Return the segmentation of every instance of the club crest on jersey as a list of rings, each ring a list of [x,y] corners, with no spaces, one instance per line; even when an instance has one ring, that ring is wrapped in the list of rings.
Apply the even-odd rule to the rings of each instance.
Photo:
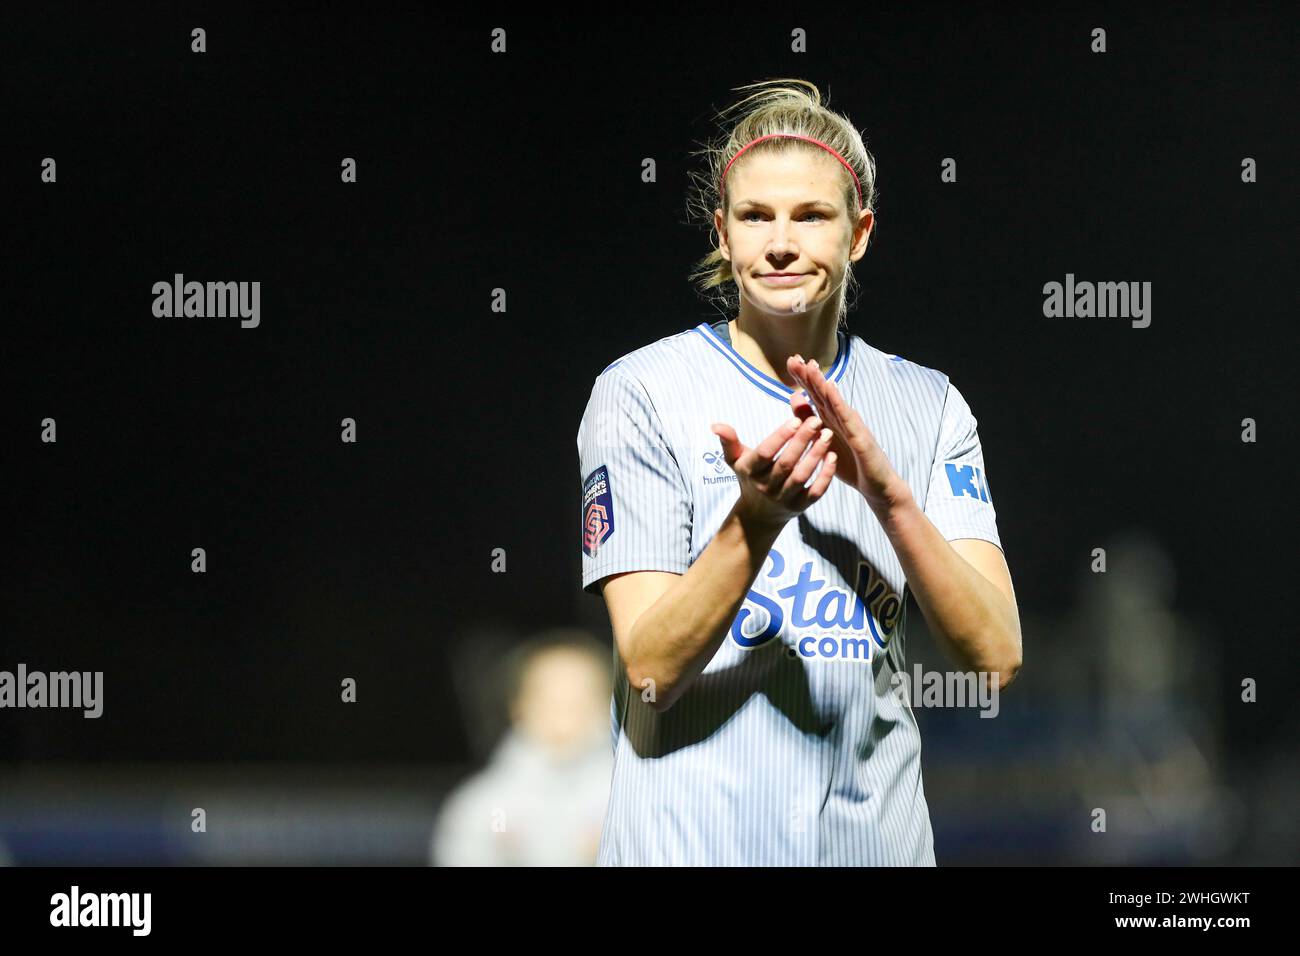
[[[609,477],[607,467],[603,465],[594,470],[584,481],[583,490],[582,529],[582,552],[590,557],[595,557],[599,547],[614,531],[614,519]]]
[[[992,503],[986,475],[978,466],[956,462],[945,462],[945,471],[953,497],[966,497],[987,503]]]
[[[783,633],[789,655],[809,659],[833,659],[870,664],[874,646],[884,650],[893,633],[903,607],[902,601],[867,561],[859,561],[853,593],[836,587],[825,588],[826,580],[813,578],[813,562],[803,564],[795,581],[776,591],[774,596],[750,589],[730,629],[731,640],[747,650],[765,645]],[[782,577],[787,561],[778,549],[772,548],[768,554],[771,564],[766,577],[770,579]],[[756,610],[765,612],[766,622],[756,633],[746,633],[746,624]]]

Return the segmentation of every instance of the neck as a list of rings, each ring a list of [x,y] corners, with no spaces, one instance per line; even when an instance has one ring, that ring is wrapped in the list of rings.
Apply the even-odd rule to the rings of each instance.
[[[728,322],[733,348],[760,371],[792,388],[798,387],[787,371],[786,363],[789,356],[800,355],[806,360],[815,358],[824,372],[829,370],[838,354],[838,316],[823,310],[822,314],[801,313],[783,317],[766,317],[756,320],[743,314]]]

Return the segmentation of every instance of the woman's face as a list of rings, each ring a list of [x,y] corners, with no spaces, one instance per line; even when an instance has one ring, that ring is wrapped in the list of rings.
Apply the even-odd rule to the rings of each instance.
[[[512,708],[512,718],[517,727],[535,742],[559,756],[589,745],[608,733],[609,709],[609,689],[604,667],[587,653],[557,647],[541,653],[532,661],[522,679],[520,690]]]
[[[862,258],[873,223],[873,215],[865,209],[856,223],[850,221],[845,201],[844,181],[849,174],[835,158],[820,150],[793,148],[780,153],[757,153],[744,155],[730,171],[725,189],[731,205],[724,219],[722,209],[714,210],[720,252],[731,264],[743,300],[764,313],[777,314],[812,311],[833,300],[846,277],[849,262]],[[776,277],[772,273],[794,273],[789,277]]]

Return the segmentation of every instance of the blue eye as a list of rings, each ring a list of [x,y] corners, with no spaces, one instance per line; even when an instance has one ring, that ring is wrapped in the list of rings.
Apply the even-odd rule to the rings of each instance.
[[[806,220],[810,217],[815,217],[819,220],[825,220],[827,217],[823,214],[814,211],[810,211],[801,217],[801,221]],[[747,222],[751,221],[751,216],[760,216],[763,214],[756,211],[752,210],[741,214],[742,221]]]

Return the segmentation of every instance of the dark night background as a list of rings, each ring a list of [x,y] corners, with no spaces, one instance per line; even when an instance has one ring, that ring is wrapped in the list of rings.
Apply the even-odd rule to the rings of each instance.
[[[1050,622],[1072,606],[1094,549],[1135,528],[1159,538],[1177,566],[1176,610],[1213,628],[1220,667],[1202,675],[1202,697],[1222,709],[1227,777],[1247,780],[1265,758],[1295,746],[1294,491],[1297,29],[1282,5],[1247,4],[1187,10],[968,8],[788,10],[774,17],[698,10],[691,18],[446,17],[413,7],[384,15],[267,8],[236,16],[213,6],[5,11],[3,63],[8,402],[1,417],[10,503],[0,576],[0,668],[105,671],[105,716],[11,710],[0,715],[0,773],[56,765],[218,765],[463,766],[471,751],[446,650],[477,627],[519,633],[580,622],[609,639],[602,603],[579,590],[577,428],[596,373],[623,353],[717,315],[685,279],[710,237],[685,219],[690,156],[738,85],[781,76],[808,78],[860,129],[878,164],[877,224],[848,326],[870,344],[948,373],[976,414],[1021,613]],[[198,281],[261,281],[261,327],[243,330],[237,318],[154,318],[151,285],[179,273]],[[1042,285],[1076,280],[1152,282],[1152,320],[1043,318]],[[1026,626],[1022,690],[1055,636]],[[1259,680],[1259,703],[1239,703],[1241,678]],[[358,704],[339,704],[339,681],[357,678]],[[508,29],[508,54],[488,51],[493,27]],[[341,418],[358,420],[358,444],[339,442]],[[189,52],[192,27],[207,29],[208,53]],[[789,52],[794,27],[807,29],[810,53]],[[1088,51],[1094,26],[1107,28],[1108,53]],[[339,182],[342,158],[358,160],[358,183]],[[58,184],[39,181],[43,157],[57,159]],[[940,182],[942,158],[957,158],[958,183]],[[57,419],[57,445],[38,440],[44,417]],[[194,546],[207,549],[208,573],[190,573]],[[1242,157],[1258,161],[1258,183],[1241,182]],[[1258,442],[1240,441],[1242,418],[1258,420]],[[508,573],[490,572],[494,547],[508,552]],[[641,182],[642,158],[655,158],[658,182]],[[505,315],[489,308],[496,287],[509,295]]]

